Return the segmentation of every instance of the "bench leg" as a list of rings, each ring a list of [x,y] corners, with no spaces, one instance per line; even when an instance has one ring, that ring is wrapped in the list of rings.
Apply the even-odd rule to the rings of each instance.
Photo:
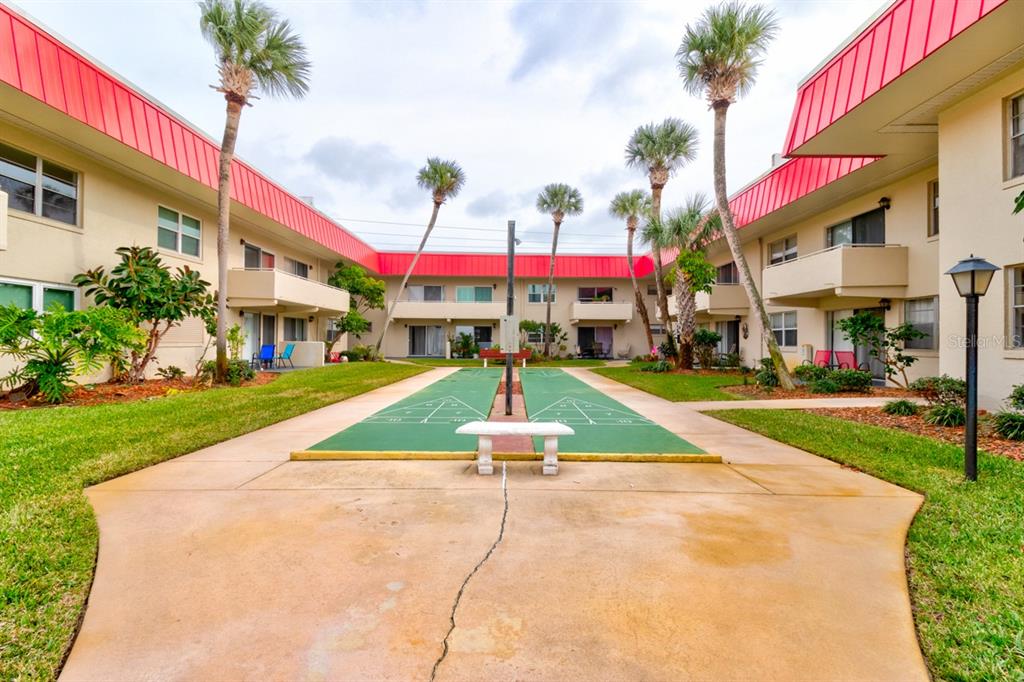
[[[544,452],[543,469],[542,471],[544,475],[556,475],[558,472],[558,461],[557,457],[558,447],[558,436],[544,436]]]
[[[489,359],[485,358],[483,360],[483,367],[486,368],[488,367],[488,360]]]
[[[490,436],[486,436],[480,435],[478,442],[478,456],[477,460],[478,474],[483,475],[493,475],[492,449],[492,440]]]

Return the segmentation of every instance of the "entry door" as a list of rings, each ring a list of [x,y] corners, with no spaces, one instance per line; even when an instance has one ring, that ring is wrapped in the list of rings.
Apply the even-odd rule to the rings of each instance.
[[[445,340],[442,326],[409,326],[409,356],[420,356],[443,357]]]
[[[247,312],[243,314],[243,329],[246,336],[244,347],[243,356],[246,360],[250,358],[255,354],[258,353],[260,340],[259,314]]]
[[[261,344],[276,344],[276,316],[264,314],[261,317],[261,328],[262,326],[260,341]]]
[[[721,337],[718,347],[719,353],[724,354],[738,353],[739,335],[739,321],[733,320],[732,321],[720,322],[716,323],[716,331]]]
[[[577,344],[579,348],[580,354],[589,355],[592,351],[596,339],[595,337],[595,327],[578,327],[578,340]]]

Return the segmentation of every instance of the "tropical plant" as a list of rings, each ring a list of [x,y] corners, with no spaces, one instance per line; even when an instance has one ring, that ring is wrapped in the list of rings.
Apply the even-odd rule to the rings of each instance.
[[[931,406],[942,404],[953,404],[962,406],[966,404],[967,387],[964,380],[946,375],[922,377],[910,383],[908,388],[924,399]]]
[[[894,416],[915,416],[919,411],[919,406],[915,403],[909,400],[903,399],[899,399],[886,402],[881,409],[886,414]]]
[[[917,357],[903,352],[906,341],[922,338],[926,335],[909,323],[904,323],[887,329],[883,317],[868,311],[863,311],[838,321],[836,325],[854,346],[868,348],[869,354],[883,364],[886,377],[894,383],[906,389],[910,384],[905,370],[917,361]],[[896,379],[898,374],[903,380]]]
[[[174,365],[167,365],[169,366],[159,368],[156,372],[156,375],[166,380],[180,380],[184,378],[186,372],[181,368]]]
[[[661,220],[661,202],[663,190],[672,174],[696,157],[698,134],[696,128],[676,118],[668,118],[661,122],[642,125],[635,130],[625,148],[626,166],[647,172],[651,189],[651,220],[657,222]],[[673,339],[673,329],[669,313],[660,245],[652,245],[652,257],[654,264],[659,311],[669,338]]]
[[[307,60],[305,47],[287,20],[281,19],[276,12],[258,0],[201,0],[200,32],[214,49],[218,64],[219,83],[212,87],[223,95],[226,101],[226,117],[219,158],[217,255],[218,259],[216,370],[217,381],[224,381],[228,372],[227,329],[227,290],[230,207],[231,168],[243,106],[251,106],[258,93],[273,96],[303,97],[308,91],[311,63]]]
[[[994,430],[1000,437],[1011,440],[1019,441],[1024,439],[1024,414],[1013,411],[1002,411],[993,416],[993,426]]]
[[[966,415],[965,408],[960,405],[949,403],[941,403],[935,405],[929,409],[924,418],[927,423],[938,426],[949,427],[964,426],[966,419]]]
[[[388,329],[392,321],[395,308],[406,287],[431,233],[434,228],[441,205],[458,194],[465,184],[466,177],[462,168],[454,160],[445,160],[438,157],[430,157],[417,174],[417,185],[431,194],[433,208],[430,218],[416,252],[407,269],[394,299],[388,308],[381,334],[376,343],[374,356],[378,356]]]
[[[248,361],[239,359],[229,360],[227,372],[222,382],[236,387],[240,385],[245,381],[249,381],[255,378],[257,372]],[[203,361],[197,380],[204,382],[212,382],[216,380],[217,369],[215,361]]]
[[[77,375],[92,373],[102,368],[104,362],[127,351],[136,352],[144,346],[144,335],[126,312],[106,306],[68,312],[58,305],[43,313],[10,305],[0,307],[0,355],[11,357],[18,365],[0,378],[0,385],[27,398],[40,393],[47,402],[62,403],[74,387],[73,378]]]
[[[667,361],[661,360],[655,362],[643,365],[640,369],[644,372],[659,373],[664,373],[672,370],[672,365]]]
[[[646,335],[648,348],[654,348],[654,343],[649,314],[645,300],[644,294],[641,290],[635,274],[633,251],[636,231],[642,218],[646,219],[651,209],[651,202],[650,195],[642,190],[633,190],[619,193],[612,200],[609,209],[611,216],[626,221],[627,239],[626,245],[627,257],[627,265],[634,293],[637,311],[640,315]]]
[[[371,310],[382,310],[385,306],[386,285],[384,281],[370,276],[364,268],[339,262],[328,279],[328,284],[343,289],[350,294],[350,307],[347,313],[335,321],[335,336],[327,345],[328,353],[333,350],[334,346],[343,334],[362,335],[370,329],[370,323],[364,315]]]
[[[452,345],[452,349],[459,358],[470,358],[475,354],[479,353],[479,346],[475,343],[473,335],[468,333],[460,333]]]
[[[1024,212],[1024,190],[1016,196],[1014,201],[1015,205],[1013,213],[1016,214]]]
[[[231,360],[236,360],[241,359],[245,343],[247,339],[247,335],[240,325],[236,323],[227,332],[227,339]]]
[[[693,345],[695,354],[702,369],[709,369],[714,365],[716,349],[722,338],[720,334],[708,328],[701,328],[696,330],[693,336]]]
[[[206,322],[213,321],[215,309],[213,296],[208,291],[209,283],[200,278],[199,273],[184,265],[173,271],[163,263],[156,251],[149,247],[132,246],[115,249],[121,261],[108,272],[101,266],[75,276],[71,281],[82,289],[100,306],[116,308],[125,312],[127,319],[146,329],[146,343],[143,347],[130,346],[125,379],[132,382],[142,381],[164,335],[187,318],[194,317]]]
[[[805,383],[810,383],[817,380],[825,378],[830,372],[829,368],[808,363],[804,363],[796,367],[793,371],[793,375],[799,380]]]
[[[755,383],[759,386],[770,391],[780,385],[780,381],[778,372],[771,357],[766,357],[760,359],[758,368],[754,375]]]
[[[547,287],[545,295],[546,303],[546,310],[544,344],[543,356],[550,357],[551,335],[551,319],[552,293],[554,289],[554,277],[555,261],[559,232],[565,217],[580,215],[583,210],[583,199],[579,190],[564,183],[553,183],[545,186],[537,197],[536,208],[541,213],[550,214],[553,224],[552,243]]]
[[[728,108],[737,98],[746,94],[753,86],[760,61],[779,29],[774,12],[759,5],[747,6],[740,2],[726,2],[706,9],[696,24],[688,25],[676,55],[679,69],[687,91],[696,96],[704,96],[714,112],[714,184],[716,204],[722,223],[722,233],[726,240],[765,341],[781,386],[788,391],[794,388],[779,346],[771,330],[768,315],[742,249],[729,203],[726,179],[726,121]]]

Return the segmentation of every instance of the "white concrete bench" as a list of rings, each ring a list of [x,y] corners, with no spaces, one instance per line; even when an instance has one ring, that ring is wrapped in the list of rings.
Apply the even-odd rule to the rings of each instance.
[[[544,438],[543,475],[556,475],[558,468],[558,436],[574,435],[574,429],[564,424],[553,422],[485,422],[477,421],[464,424],[456,429],[457,434],[478,436],[478,452],[477,465],[479,474],[489,475],[493,473],[492,449],[492,437],[497,436],[539,436]]]

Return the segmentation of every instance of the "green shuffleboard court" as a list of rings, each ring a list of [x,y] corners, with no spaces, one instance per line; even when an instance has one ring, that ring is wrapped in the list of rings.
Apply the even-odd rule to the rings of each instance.
[[[472,452],[476,450],[476,437],[454,434],[460,424],[488,418],[502,374],[502,369],[463,368],[387,408],[308,448],[312,451],[379,452]]]
[[[704,451],[581,381],[559,369],[520,369],[520,376],[529,422],[561,422],[573,428],[576,435],[560,437],[559,450],[566,453],[702,454]],[[541,438],[535,440],[535,447],[542,449]]]

